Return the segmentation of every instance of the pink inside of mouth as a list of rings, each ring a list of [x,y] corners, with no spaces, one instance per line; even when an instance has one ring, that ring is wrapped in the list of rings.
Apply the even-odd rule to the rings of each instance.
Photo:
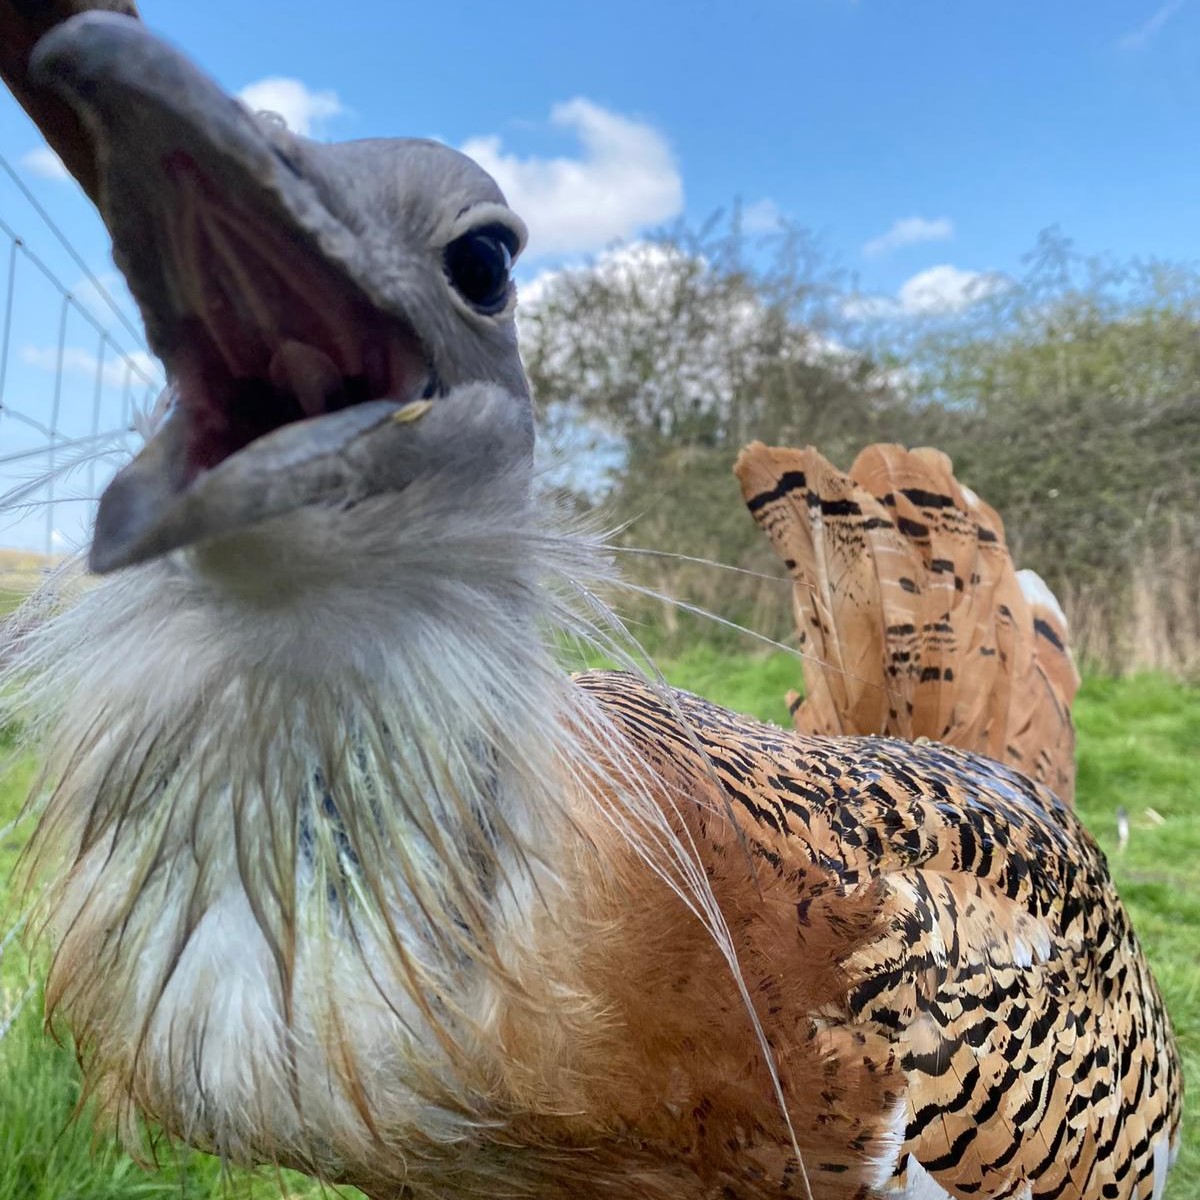
[[[168,270],[178,310],[188,314],[177,322],[169,364],[177,384],[179,404],[188,421],[187,479],[215,466],[257,438],[291,422],[321,416],[360,402],[383,398],[405,401],[420,395],[430,378],[430,367],[417,337],[401,322],[379,311],[306,241],[219,197],[187,156],[178,155],[165,165],[175,187],[175,203],[167,215],[167,240],[172,252]]]

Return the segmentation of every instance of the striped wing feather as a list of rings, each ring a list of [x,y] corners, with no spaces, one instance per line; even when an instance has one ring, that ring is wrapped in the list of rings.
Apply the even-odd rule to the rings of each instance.
[[[1066,646],[1065,625],[1051,595],[1034,575],[1014,571],[998,515],[955,481],[949,459],[938,451],[883,445],[866,448],[845,475],[813,449],[773,448],[755,442],[742,453],[735,468],[747,503],[794,578],[798,639],[805,652],[805,701],[794,710],[797,728],[803,732],[891,734],[908,738],[927,737],[1016,765],[1070,801],[1074,787],[1074,737],[1069,708],[1079,680]]]
[[[899,533],[883,507],[820,457],[755,444],[742,454],[736,468],[751,510],[796,580],[794,595],[798,642],[805,655],[806,702],[794,710],[797,728],[804,732],[843,734],[890,729],[902,736],[912,736],[911,720],[900,701],[904,688],[900,678],[910,672],[919,608],[917,591],[903,583],[917,571],[913,548]]]

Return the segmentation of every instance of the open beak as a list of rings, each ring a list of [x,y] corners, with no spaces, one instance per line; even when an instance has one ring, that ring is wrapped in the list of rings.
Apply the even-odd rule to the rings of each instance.
[[[67,20],[40,40],[30,62],[30,79],[59,96],[79,114],[94,143],[100,211],[113,238],[115,256],[142,311],[151,343],[168,368],[173,392],[169,416],[139,456],[116,477],[101,499],[90,562],[102,573],[317,502],[353,502],[372,492],[401,488],[443,443],[468,433],[459,422],[478,425],[480,398],[444,398],[425,347],[393,300],[374,294],[361,240],[323,201],[307,145],[286,135],[279,136],[138,21],[110,14],[90,13]]]

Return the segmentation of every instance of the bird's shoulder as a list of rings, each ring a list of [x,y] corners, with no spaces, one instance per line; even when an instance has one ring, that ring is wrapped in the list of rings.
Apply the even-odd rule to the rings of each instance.
[[[648,765],[674,777],[719,784],[727,814],[750,842],[794,869],[811,862],[848,887],[882,876],[916,869],[985,878],[1016,904],[1038,915],[1057,905],[1086,904],[1086,890],[1106,878],[1103,855],[1069,808],[1043,786],[988,758],[928,741],[910,742],[895,738],[806,736],[730,711],[690,693],[649,682],[630,673],[592,671],[575,677]],[[1059,914],[1069,924],[1070,911]]]
[[[936,744],[877,737],[824,737],[795,734],[625,673],[588,673],[577,680],[676,799],[695,797],[691,833],[731,926],[741,932],[744,962],[761,962],[763,975],[747,983],[764,994],[805,991],[815,970],[830,982],[800,1022],[845,1068],[866,1063],[871,1075],[904,1077],[903,1098],[883,1139],[897,1152],[878,1195],[907,1195],[926,1171],[944,1188],[996,1189],[1022,1178],[1063,1185],[1062,1195],[1082,1195],[1097,1180],[1152,1179],[1179,1120],[1178,1071],[1160,998],[1098,847],[1071,810],[1043,786],[988,758]],[[736,883],[740,861],[754,885]]]

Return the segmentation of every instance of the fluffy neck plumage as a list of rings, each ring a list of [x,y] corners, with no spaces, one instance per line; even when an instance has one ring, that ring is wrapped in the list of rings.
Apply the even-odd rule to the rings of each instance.
[[[190,562],[167,560],[90,587],[22,637],[14,668],[45,766],[47,801],[32,853],[49,878],[39,912],[55,947],[47,999],[79,1036],[95,1087],[135,1142],[137,1108],[186,1139],[239,1159],[272,1158],[338,1176],[378,1151],[379,1140],[454,1144],[488,1116],[501,1074],[513,1071],[499,1031],[518,1010],[542,1019],[545,1044],[526,1056],[523,1087],[550,1108],[569,1105],[569,1085],[553,1050],[593,1023],[595,1000],[579,987],[570,950],[577,911],[562,869],[597,840],[578,827],[578,799],[603,734],[579,707],[587,703],[542,647],[537,628],[556,605],[544,582],[556,554],[578,554],[575,544],[534,532],[519,489],[508,497],[456,497],[471,519],[422,522],[430,498],[283,523]],[[345,537],[349,518],[375,535]]]
[[[562,672],[539,633],[548,625],[581,632],[568,600],[597,611],[587,583],[599,576],[592,548],[542,528],[518,486],[507,496],[490,483],[485,497],[468,489],[306,514],[187,561],[168,559],[46,601],[17,639],[8,683],[44,763],[43,813],[31,852],[44,880],[38,916],[54,952],[46,999],[79,1040],[90,1083],[135,1148],[143,1114],[184,1140],[240,1161],[274,1161],[359,1185],[378,1198],[506,1193],[575,1198],[633,1186],[653,1200],[687,1194],[693,1106],[749,1071],[728,1125],[776,1111],[778,1081],[693,826],[711,819],[706,837],[740,845],[701,762],[686,778],[636,753],[614,709]],[[721,1054],[696,1052],[693,1015],[703,1009]],[[735,852],[739,889],[758,895],[751,863]],[[786,1158],[791,1126],[783,1116],[768,1153]]]

